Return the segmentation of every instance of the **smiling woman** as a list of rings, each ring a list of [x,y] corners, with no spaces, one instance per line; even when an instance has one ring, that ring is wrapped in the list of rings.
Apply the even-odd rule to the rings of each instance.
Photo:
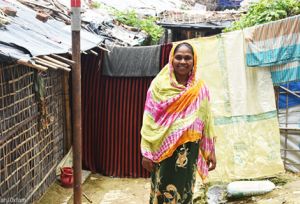
[[[168,63],[159,73],[152,82],[147,94],[141,133],[142,137],[141,144],[141,150],[143,157],[142,164],[144,168],[151,172],[151,184],[150,203],[157,204],[169,203],[184,204],[192,203],[195,180],[197,170],[203,180],[207,177],[209,170],[213,170],[216,166],[214,146],[214,134],[212,117],[210,109],[209,96],[209,91],[202,80],[196,80],[195,76],[197,69],[197,57],[192,45],[185,42],[174,46],[171,51]]]
[[[173,65],[174,71],[175,76],[178,83],[184,85],[185,87],[189,77],[189,75],[190,75],[194,65],[193,60],[193,56],[194,56],[193,52],[193,48],[187,43],[182,43],[177,46],[174,51],[175,53],[173,61]]]

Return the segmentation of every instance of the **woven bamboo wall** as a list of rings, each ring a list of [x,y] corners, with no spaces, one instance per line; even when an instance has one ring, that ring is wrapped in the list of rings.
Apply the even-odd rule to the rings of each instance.
[[[0,64],[0,164],[0,203],[4,203],[8,202],[13,203],[31,203],[42,195],[49,185],[56,179],[55,170],[58,163],[63,158],[63,142],[65,122],[65,109],[63,91],[63,72],[50,70],[43,73],[38,73],[33,69],[23,66]]]

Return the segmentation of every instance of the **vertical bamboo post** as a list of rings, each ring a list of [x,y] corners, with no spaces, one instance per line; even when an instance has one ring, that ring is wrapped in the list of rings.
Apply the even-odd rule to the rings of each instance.
[[[62,72],[64,73],[63,80],[64,96],[65,102],[65,112],[66,130],[66,137],[64,140],[64,153],[67,153],[71,147],[72,143],[72,127],[71,118],[70,101],[69,83],[69,72]]]
[[[288,91],[284,90],[286,91],[286,102],[285,117],[285,128],[286,126],[285,134],[284,149],[285,147],[284,152],[284,167],[286,171],[287,167],[287,152],[288,146],[287,148],[288,136],[288,125],[289,127],[288,122],[288,111],[289,107],[288,105],[289,99],[289,95]],[[287,85],[287,89],[289,89],[289,82]]]
[[[81,5],[80,0],[71,0],[71,17],[72,39],[72,58],[74,62],[75,60],[75,65],[73,65],[72,74],[72,105],[73,111],[72,109],[73,116],[72,114],[73,120],[73,157],[74,179],[74,186],[73,184],[74,197],[73,204],[82,204],[82,189],[81,185],[82,171],[82,158],[81,154],[82,148],[82,144],[81,137],[82,139],[81,101],[81,64],[80,43],[80,39],[81,17],[80,18]]]

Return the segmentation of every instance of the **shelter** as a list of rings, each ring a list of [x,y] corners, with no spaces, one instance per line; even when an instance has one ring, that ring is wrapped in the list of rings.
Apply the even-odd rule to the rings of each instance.
[[[57,163],[63,156],[70,146],[70,132],[69,113],[68,72],[72,63],[68,58],[71,44],[70,35],[70,28],[67,24],[67,16],[61,23],[53,19],[61,15],[51,14],[46,23],[36,20],[36,12],[21,4],[16,1],[9,1],[0,0],[0,6],[11,6],[17,8],[17,16],[1,18],[6,20],[0,31],[1,38],[0,43],[0,109],[1,113],[0,158],[0,186],[1,196],[23,199],[24,202],[31,202],[38,198],[55,179],[55,170]],[[85,31],[82,31],[82,85],[83,135],[83,162],[84,168],[101,173],[105,175],[123,177],[148,177],[149,175],[141,166],[141,156],[139,151],[140,131],[146,91],[157,71],[167,63],[168,57],[172,44],[163,44],[155,47],[149,46],[141,48],[145,57],[156,59],[153,65],[154,71],[142,70],[146,67],[141,57],[138,67],[139,72],[129,72],[135,75],[124,75],[113,62],[128,53],[128,48],[117,46],[101,46],[108,41],[114,42],[119,45],[138,45],[139,41],[135,37],[125,39],[109,32],[110,28],[115,26],[104,20],[91,27],[95,19],[93,14],[91,20],[84,24]],[[227,80],[225,65],[216,60],[222,73],[223,81]],[[218,41],[214,38],[214,46],[209,46],[211,41],[206,41],[208,50],[215,49]],[[125,70],[131,68],[125,59],[119,66]],[[250,117],[243,115],[243,117],[236,117],[231,121],[249,120]],[[272,115],[263,112],[263,116],[272,117],[272,124],[276,124],[272,108]],[[244,144],[238,143],[232,149],[243,150]],[[150,55],[153,49],[159,49],[159,55]],[[67,10],[64,6],[59,12],[66,16]],[[43,7],[48,7],[44,12],[55,9],[49,6],[49,2]],[[236,154],[234,159],[239,162],[241,158],[241,154]],[[32,8],[39,9],[43,6],[31,4]],[[226,97],[236,97],[232,91]],[[224,55],[224,48],[220,47],[219,52]],[[226,125],[223,120],[219,120],[219,125]],[[226,83],[227,87],[233,88],[232,83]],[[226,100],[226,112],[230,108]],[[244,97],[250,97],[252,92]],[[110,68],[116,68],[113,72]]]
[[[71,143],[70,103],[69,84],[69,74],[73,62],[68,59],[71,46],[71,27],[48,16],[45,20],[45,15],[35,11],[17,1],[8,1],[0,0],[1,11],[0,46],[0,159],[0,187],[1,201],[31,203],[42,195],[47,188],[56,178],[56,169],[59,162],[70,147]],[[82,51],[88,55],[97,55],[98,45],[103,41],[102,37],[83,30],[81,43]]]
[[[160,19],[158,24],[165,28],[165,34],[164,38],[165,42],[177,41],[199,37],[209,36],[221,33],[223,29],[231,25],[231,22],[238,20],[242,13],[241,11],[233,10],[221,11],[189,10],[187,11],[183,10],[179,11],[173,10],[175,11],[165,11],[160,14]]]

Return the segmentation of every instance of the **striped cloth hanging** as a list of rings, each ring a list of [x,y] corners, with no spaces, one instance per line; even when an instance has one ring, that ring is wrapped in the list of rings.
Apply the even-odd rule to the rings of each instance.
[[[247,42],[246,59],[247,66],[252,67],[270,67],[272,75],[272,79],[274,84],[279,84],[299,80],[300,78],[300,15],[299,15],[277,21],[253,27],[244,30],[245,38],[246,42]]]

